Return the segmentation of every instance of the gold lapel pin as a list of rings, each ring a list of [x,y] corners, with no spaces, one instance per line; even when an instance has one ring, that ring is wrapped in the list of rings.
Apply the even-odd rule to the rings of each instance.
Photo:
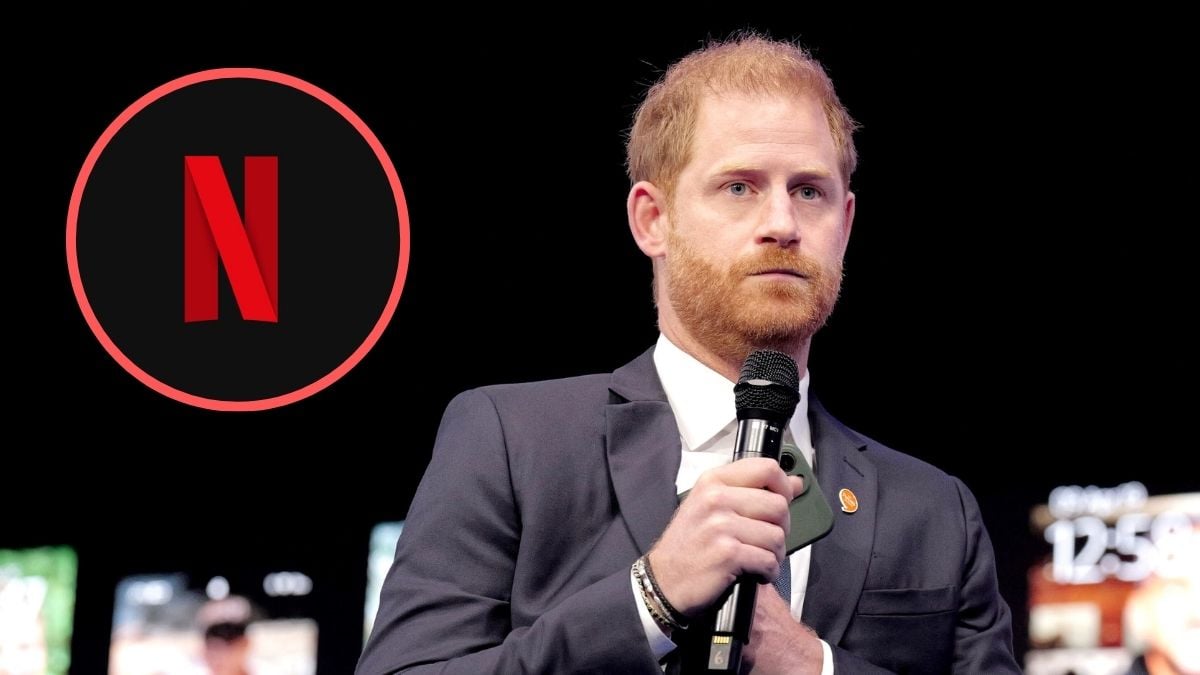
[[[855,494],[849,488],[843,488],[839,491],[838,495],[841,505],[841,510],[846,513],[855,513],[858,509],[858,500]]]

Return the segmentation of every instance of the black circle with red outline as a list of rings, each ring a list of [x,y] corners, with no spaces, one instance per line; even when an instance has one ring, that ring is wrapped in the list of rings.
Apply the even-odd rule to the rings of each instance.
[[[327,92],[297,78],[257,69],[223,69],[196,73],[170,82],[143,96],[112,123],[91,151],[77,181],[68,213],[67,254],[73,287],[86,321],[106,349],[127,371],[158,392],[188,404],[218,410],[261,410],[291,403],[326,388],[355,366],[376,342],[391,319],[402,290],[409,256],[408,215],[397,173],[376,137],[350,109]],[[218,275],[219,315],[217,321],[183,322],[183,212],[184,156],[217,155],[236,203],[242,208],[244,156],[278,156],[278,323],[243,320],[222,263]]]

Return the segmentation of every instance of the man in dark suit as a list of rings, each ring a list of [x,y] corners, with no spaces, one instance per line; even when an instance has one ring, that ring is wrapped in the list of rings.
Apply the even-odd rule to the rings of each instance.
[[[713,605],[739,576],[779,580],[781,592],[760,592],[745,667],[757,673],[1014,672],[1009,612],[997,590],[993,553],[974,498],[958,479],[849,430],[830,416],[808,392],[807,361],[810,341],[834,307],[856,204],[848,185],[856,163],[851,121],[819,64],[790,44],[749,35],[697,51],[670,68],[639,109],[629,139],[629,224],[637,245],[652,260],[661,337],[655,347],[611,374],[477,389],[457,396],[445,413],[430,465],[413,502],[358,673],[659,673],[671,662],[691,620]],[[803,487],[768,458],[729,462],[735,427],[732,385],[748,352],[765,347],[790,353],[799,365],[801,401],[783,437],[806,455],[837,516],[830,536],[785,557],[789,502]]]

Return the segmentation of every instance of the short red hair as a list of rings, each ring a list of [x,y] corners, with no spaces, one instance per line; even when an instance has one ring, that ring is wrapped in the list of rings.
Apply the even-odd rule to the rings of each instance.
[[[843,183],[847,188],[858,161],[852,135],[858,126],[841,103],[825,70],[807,51],[792,43],[770,39],[755,33],[743,33],[723,42],[714,42],[689,54],[669,68],[659,81],[650,88],[635,115],[627,144],[627,169],[632,182],[648,180],[672,196],[678,176],[691,158],[691,147],[701,102],[707,94],[728,93],[813,96],[821,103],[838,151]]]

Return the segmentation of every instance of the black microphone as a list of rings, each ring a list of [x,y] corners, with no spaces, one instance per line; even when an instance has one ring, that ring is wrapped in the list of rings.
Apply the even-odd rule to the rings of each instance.
[[[732,460],[757,457],[770,457],[778,462],[783,433],[799,402],[797,364],[788,354],[772,350],[759,350],[750,354],[745,361],[738,381],[734,388],[738,423]],[[716,612],[708,648],[707,671],[712,672],[739,672],[744,644],[748,643],[755,607],[758,579],[746,576],[732,586],[724,602]]]

